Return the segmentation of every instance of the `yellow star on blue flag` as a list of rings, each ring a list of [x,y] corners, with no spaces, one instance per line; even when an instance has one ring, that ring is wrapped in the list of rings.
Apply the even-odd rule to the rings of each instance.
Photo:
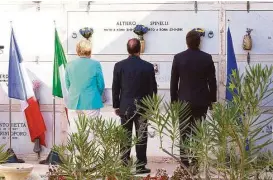
[[[232,37],[230,31],[230,30],[228,27],[227,34],[227,70],[226,93],[226,100],[232,101],[233,97],[233,92],[237,93],[236,87],[235,84],[232,83],[230,79],[232,77],[236,77],[236,73],[238,72],[237,64],[234,50],[233,46]],[[232,91],[232,92],[230,91],[231,89]]]

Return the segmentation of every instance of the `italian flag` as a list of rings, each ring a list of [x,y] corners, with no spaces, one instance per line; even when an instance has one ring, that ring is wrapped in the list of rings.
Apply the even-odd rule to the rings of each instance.
[[[63,98],[65,105],[67,104],[67,90],[65,84],[65,69],[67,62],[64,51],[59,38],[57,30],[55,28],[55,51],[54,60],[53,79],[53,86],[52,95],[56,97]]]

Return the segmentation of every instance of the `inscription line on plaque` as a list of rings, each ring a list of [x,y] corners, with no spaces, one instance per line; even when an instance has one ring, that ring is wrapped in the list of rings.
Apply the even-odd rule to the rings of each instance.
[[[67,37],[68,42],[67,44],[68,48],[67,53],[69,55],[75,55],[76,53],[75,49],[76,43],[80,40],[81,36],[78,31],[85,26],[91,27],[95,30],[91,40],[92,42],[92,55],[127,55],[126,46],[128,39],[133,38],[137,38],[136,34],[133,32],[135,27],[138,25],[143,25],[147,27],[148,31],[144,38],[145,42],[145,48],[144,55],[173,55],[186,49],[185,37],[187,32],[195,28],[200,28],[204,29],[206,34],[202,39],[202,44],[201,48],[202,50],[211,54],[219,54],[218,49],[218,27],[218,20],[219,11],[201,11],[197,14],[192,11],[145,10],[141,11],[128,11],[101,11],[95,12],[91,11],[87,14],[81,11],[72,12],[68,11],[68,19],[67,26],[68,30]],[[208,32],[214,32],[213,38],[208,37]],[[73,38],[72,35],[76,33],[78,36]],[[205,20],[210,19],[210,22]]]

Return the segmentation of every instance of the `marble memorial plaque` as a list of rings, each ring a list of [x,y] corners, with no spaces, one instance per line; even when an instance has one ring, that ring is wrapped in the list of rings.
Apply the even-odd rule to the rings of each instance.
[[[11,128],[12,147],[17,154],[30,154],[34,153],[33,151],[34,143],[32,143],[30,138],[28,126],[23,112],[12,112],[12,120],[11,118],[12,123]],[[45,134],[46,136],[46,143],[47,147],[43,147],[42,153],[47,154],[50,150],[53,144],[53,116],[52,112],[44,112],[42,113],[46,126],[47,130]],[[5,144],[7,149],[8,147],[9,149],[9,112],[0,112],[0,145]],[[66,128],[63,124],[64,121],[62,113],[56,113],[56,144],[62,144],[65,139],[64,138],[63,133]]]
[[[234,50],[236,54],[245,54],[248,52],[242,49],[243,38],[246,33],[247,28],[254,29],[251,33],[252,41],[252,49],[249,54],[273,54],[273,28],[272,24],[273,18],[273,11],[250,11],[249,13],[245,13],[245,11],[226,11],[226,20],[230,20],[229,25],[233,41]]]
[[[133,32],[133,28],[138,24],[142,24],[148,27],[149,29],[148,33],[144,35],[145,43],[145,50],[144,54],[175,54],[186,49],[186,44],[185,39],[187,32],[195,28],[203,28],[205,31],[205,37],[203,37],[201,46],[202,50],[212,54],[218,54],[218,11],[200,11],[196,13],[193,11],[171,11],[156,10],[152,11],[125,11],[115,12],[111,11],[99,12],[68,12],[68,54],[76,54],[76,43],[83,38],[79,33],[79,29],[85,27],[91,27],[94,29],[94,33],[92,37],[92,45],[93,43],[92,52],[94,54],[127,54],[126,45],[129,38],[137,37]],[[214,34],[213,38],[209,38],[208,34],[211,30]]]
[[[12,147],[16,153],[23,154],[31,153],[33,151],[34,143],[31,142],[27,123],[23,113],[19,112],[14,112],[12,113],[11,134],[11,139]],[[9,112],[1,112],[0,127],[0,139],[1,144],[6,144],[6,148],[8,148],[9,142]]]

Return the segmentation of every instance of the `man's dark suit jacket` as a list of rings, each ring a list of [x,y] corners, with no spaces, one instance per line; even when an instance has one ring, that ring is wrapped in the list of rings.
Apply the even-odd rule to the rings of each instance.
[[[140,101],[144,97],[149,95],[151,96],[157,93],[157,84],[156,82],[154,68],[152,64],[148,62],[143,60],[139,57],[135,56],[129,56],[128,58],[119,62],[115,64],[113,76],[112,92],[113,100],[113,108],[120,108],[120,115],[134,115],[136,108],[135,103]]]
[[[202,106],[200,107],[210,106],[212,102],[216,102],[217,98],[217,89],[215,71],[215,67],[211,55],[199,50],[189,49],[185,51],[177,54],[174,57],[172,68],[171,77],[170,89],[171,93],[171,101],[177,101],[177,100],[189,102],[193,106]]]

